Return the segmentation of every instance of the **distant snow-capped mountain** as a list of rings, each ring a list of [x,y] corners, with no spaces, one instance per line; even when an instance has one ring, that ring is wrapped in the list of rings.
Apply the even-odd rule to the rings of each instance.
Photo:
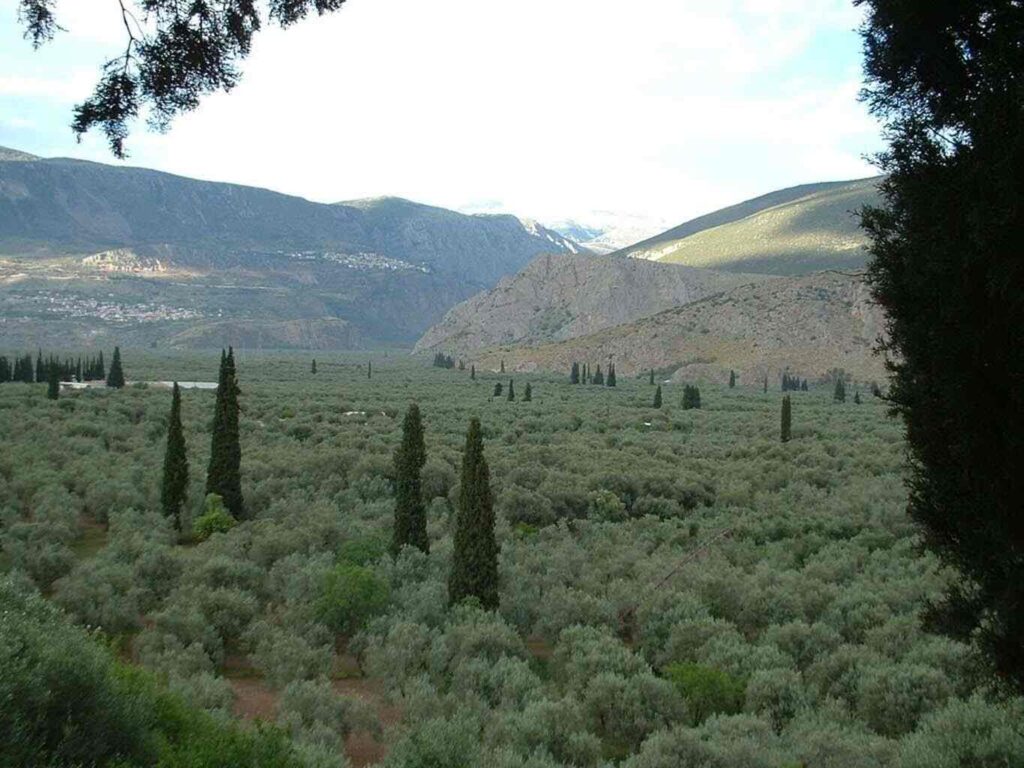
[[[566,219],[549,223],[547,227],[574,241],[590,251],[601,254],[613,252],[646,239],[664,230],[667,222],[663,219],[639,214],[624,214],[607,211],[594,211],[583,219]]]

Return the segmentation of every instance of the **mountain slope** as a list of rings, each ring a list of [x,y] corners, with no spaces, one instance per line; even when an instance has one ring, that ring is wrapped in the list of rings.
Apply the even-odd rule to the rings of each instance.
[[[0,150],[0,313],[5,339],[28,344],[69,333],[69,338],[103,337],[185,344],[229,344],[235,333],[260,340],[262,322],[271,330],[267,344],[345,346],[411,343],[450,307],[521,268],[540,252],[580,252],[578,245],[541,226],[509,216],[471,216],[395,198],[327,205],[252,187],[194,180],[160,172],[63,159],[40,159],[11,150]]]
[[[866,262],[865,238],[855,213],[862,205],[879,203],[876,179],[805,185],[775,192],[695,219],[621,251],[617,255],[721,270],[782,275],[803,274],[829,268],[859,268]]]
[[[616,257],[561,254],[539,256],[516,275],[502,279],[497,286],[452,308],[438,324],[429,329],[416,345],[416,351],[442,351],[448,354],[463,354],[489,346],[515,344],[535,344],[580,336],[691,302],[750,281],[770,278],[714,272],[675,265],[665,265]]]
[[[756,385],[766,374],[773,383],[787,370],[793,375],[814,380],[839,367],[862,381],[884,379],[884,361],[872,351],[874,342],[884,331],[884,318],[880,308],[871,301],[867,286],[858,278],[832,273],[819,273],[811,275],[784,277],[746,285],[633,322],[563,342],[532,347],[497,347],[475,356],[478,365],[494,367],[502,359],[512,370],[568,370],[573,361],[605,364],[613,360],[620,375],[637,374],[652,368],[675,370],[674,380],[727,380],[730,369],[736,371],[742,384]]]

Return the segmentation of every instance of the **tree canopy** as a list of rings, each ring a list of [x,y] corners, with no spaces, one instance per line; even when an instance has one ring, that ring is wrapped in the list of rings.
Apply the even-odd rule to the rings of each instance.
[[[268,0],[265,4],[250,0],[192,0],[185,4],[174,0],[119,0],[125,38],[124,52],[106,62],[91,96],[75,107],[72,129],[79,136],[96,127],[104,133],[115,157],[126,157],[125,143],[130,131],[130,123],[147,109],[151,128],[164,131],[175,116],[195,109],[203,97],[216,91],[230,91],[240,80],[239,65],[250,53],[253,36],[267,23],[286,28],[313,13],[322,15],[338,10],[346,0]],[[62,29],[56,10],[57,0],[19,0],[19,19],[25,29],[24,36],[37,48],[52,41]]]

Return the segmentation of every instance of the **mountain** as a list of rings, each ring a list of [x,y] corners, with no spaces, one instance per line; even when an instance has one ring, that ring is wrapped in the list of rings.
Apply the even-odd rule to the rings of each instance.
[[[100,338],[127,342],[218,346],[240,339],[258,346],[349,347],[410,344],[455,303],[488,288],[544,252],[583,253],[578,245],[541,225],[509,215],[467,215],[392,197],[328,205],[252,187],[195,180],[155,171],[64,159],[43,159],[0,148],[0,331],[6,344],[81,343]]]
[[[495,345],[534,344],[572,338],[624,323],[709,296],[748,282],[771,279],[763,276],[722,273],[676,265],[654,263],[608,256],[559,254],[539,256],[516,275],[504,278],[494,287],[452,308],[438,324],[429,329],[416,345],[417,352],[434,351],[462,355]]]
[[[548,223],[549,227],[594,253],[605,254],[614,252],[641,241],[664,228],[666,222],[660,218],[634,214],[624,214],[607,211],[595,211],[588,215],[586,224],[574,219],[568,219],[554,223]]]
[[[839,367],[863,382],[885,378],[884,361],[872,351],[875,340],[884,332],[884,315],[871,300],[867,286],[857,277],[825,272],[815,274],[777,278],[740,286],[636,321],[561,342],[536,346],[494,347],[472,357],[478,368],[496,367],[502,359],[508,370],[569,370],[573,362],[588,362],[593,366],[614,361],[619,375],[640,375],[653,367],[677,381],[709,380],[726,382],[731,369],[736,371],[741,384],[757,385],[766,374],[773,383],[784,373],[814,380]]]
[[[865,204],[879,204],[878,178],[811,184],[778,191],[697,218],[617,252],[621,256],[728,271],[782,275],[803,274],[829,268],[849,269],[863,267],[867,257],[865,250],[866,239],[855,212]]]

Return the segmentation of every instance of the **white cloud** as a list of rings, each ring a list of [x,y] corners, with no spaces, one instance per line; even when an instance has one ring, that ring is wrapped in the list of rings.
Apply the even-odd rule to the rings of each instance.
[[[855,99],[859,76],[856,68],[840,77],[791,69],[816,35],[855,28],[859,17],[848,0],[636,0],[521,0],[514,4],[459,0],[349,0],[339,13],[283,31],[268,28],[257,39],[240,85],[231,94],[208,97],[199,110],[178,120],[167,135],[136,133],[129,142],[133,162],[189,175],[261,185],[323,201],[392,194],[455,207],[477,199],[539,219],[584,216],[595,209],[654,215],[673,221],[786,184],[871,173],[858,155],[873,147],[878,131]],[[73,39],[110,43],[113,56],[122,42],[109,21],[109,0],[64,0],[60,10],[76,8],[67,25]]]

